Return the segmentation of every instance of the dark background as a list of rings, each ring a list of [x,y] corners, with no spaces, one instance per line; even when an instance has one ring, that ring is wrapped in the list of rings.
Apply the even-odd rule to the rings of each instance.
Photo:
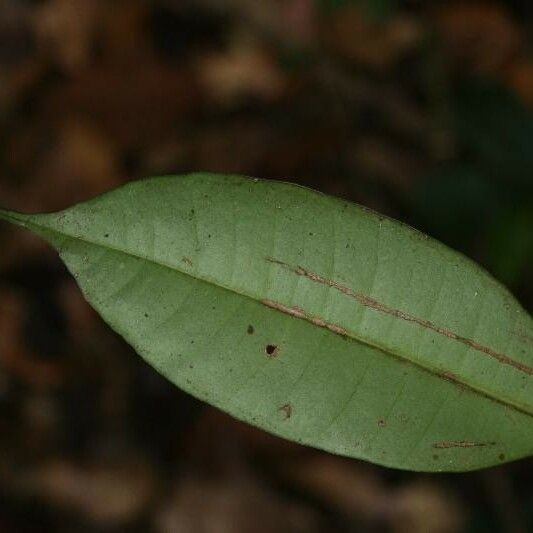
[[[533,310],[533,108],[532,1],[435,2],[388,0],[0,0],[0,205],[24,211],[56,210],[143,176],[203,170],[229,172],[293,181],[364,204],[419,228],[480,262],[515,293],[526,309]],[[480,472],[455,475],[429,475],[391,470],[297,446],[244,425],[178,391],[152,370],[91,311],[54,252],[27,232],[0,225],[0,533],[49,532],[257,533],[282,532],[424,532],[499,531],[514,533],[533,531],[533,463],[531,459]]]

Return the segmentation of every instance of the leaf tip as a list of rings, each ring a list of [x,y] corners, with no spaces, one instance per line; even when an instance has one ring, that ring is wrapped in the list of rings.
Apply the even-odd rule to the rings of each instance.
[[[28,215],[26,215],[19,213],[0,208],[0,219],[19,226],[27,227]]]

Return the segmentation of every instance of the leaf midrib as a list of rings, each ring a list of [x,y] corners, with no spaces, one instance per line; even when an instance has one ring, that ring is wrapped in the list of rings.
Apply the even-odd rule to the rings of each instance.
[[[75,240],[103,248],[158,265],[200,281],[252,300],[258,303],[262,303],[260,299],[250,294],[222,284],[218,281],[204,276],[195,275],[170,264],[127,250],[106,243],[102,243],[83,236],[76,235],[54,228],[42,223],[37,223],[32,220],[33,216],[0,209],[0,217],[10,222],[32,229],[38,234],[42,234],[42,230],[50,231],[62,237]],[[500,398],[459,378],[461,376],[456,376],[456,381],[452,382],[447,377],[443,376],[440,370],[411,359],[403,355],[358,336],[351,331],[347,331],[348,337],[351,341],[365,345],[378,350],[387,355],[408,363],[444,381],[450,382],[456,385],[465,387],[474,393],[533,418],[533,412],[528,409],[509,400]],[[306,317],[299,318],[311,322]],[[62,251],[58,250],[59,255]]]

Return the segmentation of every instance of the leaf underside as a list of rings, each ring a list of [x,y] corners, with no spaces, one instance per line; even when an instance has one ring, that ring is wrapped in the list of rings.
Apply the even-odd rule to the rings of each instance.
[[[510,293],[473,262],[413,229],[354,204],[290,184],[232,176],[194,174],[178,177],[161,177],[136,182],[56,214],[26,215],[0,210],[0,217],[33,230],[54,245],[94,309],[147,361],[180,388],[243,420],[282,437],[336,453],[398,468],[425,471],[461,471],[486,467],[533,454],[533,321]]]

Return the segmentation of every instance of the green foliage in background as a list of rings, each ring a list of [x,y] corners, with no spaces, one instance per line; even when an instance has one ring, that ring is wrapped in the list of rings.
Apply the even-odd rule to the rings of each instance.
[[[499,85],[478,80],[471,80],[460,85],[454,95],[450,120],[455,146],[455,158],[435,168],[421,180],[413,195],[411,208],[416,222],[434,236],[463,251],[475,252],[498,279],[514,287],[525,278],[533,266],[533,204],[533,113],[522,105],[515,96]]]

